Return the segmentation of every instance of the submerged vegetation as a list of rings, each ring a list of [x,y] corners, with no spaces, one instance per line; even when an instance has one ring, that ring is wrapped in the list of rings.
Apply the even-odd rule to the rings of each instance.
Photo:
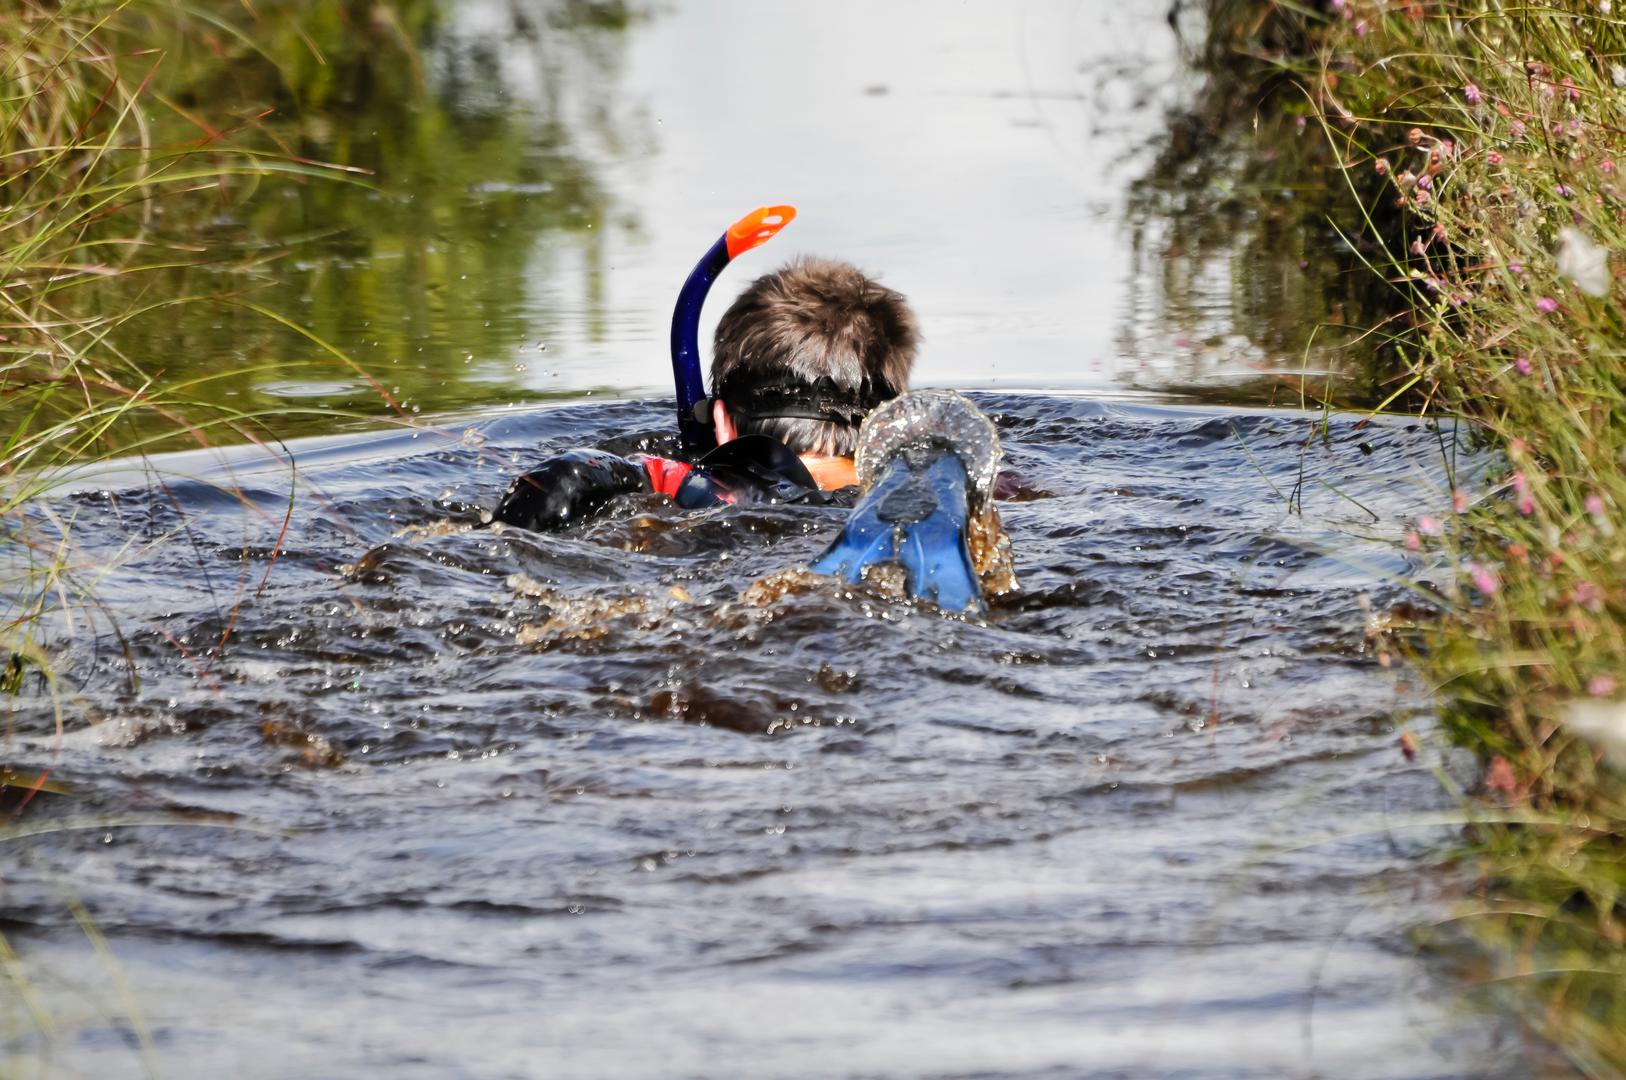
[[[1465,925],[1491,949],[1487,979],[1591,1076],[1626,1071],[1626,601],[1626,315],[1620,278],[1626,241],[1626,16],[1605,0],[1544,0],[1511,6],[1491,0],[1332,0],[1320,11],[1278,0],[1268,3],[1215,3],[1212,42],[1250,77],[1228,83],[1278,137],[1314,139],[1285,175],[1327,193],[1316,205],[1329,234],[1378,294],[1371,328],[1384,381],[1380,400],[1470,417],[1499,449],[1505,463],[1490,491],[1453,490],[1441,515],[1420,517],[1402,540],[1409,550],[1441,553],[1460,572],[1439,601],[1445,615],[1420,627],[1416,663],[1437,689],[1450,734],[1479,753],[1486,767],[1468,835],[1482,872]],[[1279,163],[1280,146],[1254,143],[1251,169]]]

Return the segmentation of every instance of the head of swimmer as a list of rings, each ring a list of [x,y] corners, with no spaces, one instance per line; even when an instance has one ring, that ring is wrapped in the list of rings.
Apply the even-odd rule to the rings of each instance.
[[[752,282],[726,312],[717,326],[711,370],[714,424],[719,445],[743,434],[761,433],[779,440],[808,463],[823,486],[830,486],[817,466],[835,464],[823,473],[839,476],[856,449],[860,424],[870,409],[906,391],[919,340],[916,319],[903,296],[845,263],[806,257]]]

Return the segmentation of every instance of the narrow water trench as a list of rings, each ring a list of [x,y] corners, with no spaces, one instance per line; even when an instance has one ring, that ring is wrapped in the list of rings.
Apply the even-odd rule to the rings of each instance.
[[[1461,882],[1446,862],[1449,756],[1403,752],[1401,730],[1432,746],[1428,697],[1378,662],[1367,630],[1435,572],[1396,543],[1410,521],[1478,484],[1482,462],[1450,425],[1194,401],[1194,384],[1238,387],[1285,360],[1221,301],[1213,264],[1184,301],[1135,248],[1128,203],[1157,150],[1164,113],[1198,88],[1162,9],[1119,4],[664,5],[649,11],[459,0],[445,4],[424,47],[424,83],[401,101],[341,100],[298,134],[324,157],[369,157],[382,192],[299,189],[220,229],[239,238],[307,231],[265,291],[377,372],[404,409],[388,426],[338,415],[367,407],[367,387],[313,375],[308,341],[227,318],[150,331],[199,367],[242,365],[226,392],[289,408],[281,444],[164,457],[75,483],[41,506],[42,529],[68,521],[78,564],[105,568],[94,615],[60,630],[62,731],[49,688],[31,684],[9,717],[8,756],[65,788],[39,795],[0,883],[4,933],[51,1028],[0,1009],[0,1066],[80,1075],[229,1076],[788,1076],[1527,1077],[1532,1060],[1505,1018],[1473,1010],[1412,929],[1445,918]],[[803,215],[720,292],[797,250],[852,259],[911,297],[926,331],[917,384],[968,387],[996,422],[1023,495],[1001,507],[1024,588],[981,619],[958,619],[827,585],[762,601],[745,592],[763,574],[816,557],[843,519],[833,507],[739,507],[687,514],[652,496],[558,536],[481,525],[512,476],[556,451],[669,428],[664,329],[680,277],[721,227],[751,205],[784,200]]]

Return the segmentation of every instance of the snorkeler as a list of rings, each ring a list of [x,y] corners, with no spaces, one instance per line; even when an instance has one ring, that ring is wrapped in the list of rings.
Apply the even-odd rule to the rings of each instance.
[[[672,332],[685,460],[649,455],[629,459],[595,449],[576,449],[555,457],[513,482],[493,514],[496,521],[535,530],[559,529],[596,514],[617,495],[640,492],[664,494],[691,510],[725,503],[822,501],[822,494],[856,484],[853,456],[861,422],[872,409],[906,390],[919,339],[915,318],[904,297],[844,263],[806,257],[752,282],[718,323],[711,367],[711,397],[699,397],[698,348],[692,344],[701,301],[716,272],[696,280],[708,266],[703,259],[680,298]],[[790,208],[774,208],[788,222]]]
[[[739,502],[829,502],[830,493],[862,484],[863,494],[843,532],[814,570],[925,599],[951,611],[981,610],[985,580],[994,593],[1013,587],[1008,546],[990,499],[1000,450],[992,426],[968,400],[947,391],[905,396],[919,338],[915,318],[904,297],[844,263],[806,257],[752,282],[720,319],[714,340],[710,397],[702,395],[697,330],[700,309],[713,281],[733,257],[769,239],[795,215],[790,207],[767,207],[740,220],[706,253],[681,291],[673,320],[672,349],[684,459],[647,455],[629,458],[590,448],[560,453],[512,483],[493,514],[495,522],[540,531],[562,528],[594,516],[620,494],[662,493],[689,510]],[[881,406],[887,423],[863,424]],[[855,464],[862,426],[865,444]]]

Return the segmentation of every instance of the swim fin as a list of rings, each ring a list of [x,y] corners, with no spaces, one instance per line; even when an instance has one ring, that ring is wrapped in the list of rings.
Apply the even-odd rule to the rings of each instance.
[[[838,538],[811,568],[854,584],[885,567],[897,567],[908,594],[952,612],[982,613],[986,607],[982,584],[969,545],[971,520],[987,506],[999,460],[998,440],[991,423],[969,400],[951,391],[927,391],[906,395],[881,406],[865,421],[857,457],[860,481],[866,490]]]
[[[960,457],[943,448],[920,448],[900,453],[853,511],[840,537],[811,569],[857,584],[867,567],[890,565],[901,567],[909,594],[954,612],[984,610],[982,591],[967,545],[967,473]]]

